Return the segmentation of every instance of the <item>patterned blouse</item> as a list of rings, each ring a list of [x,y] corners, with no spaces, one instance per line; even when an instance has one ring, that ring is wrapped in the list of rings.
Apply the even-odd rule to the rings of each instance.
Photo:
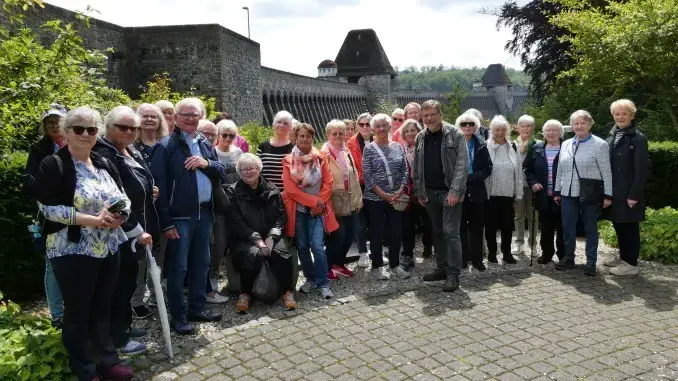
[[[408,182],[408,174],[404,148],[398,143],[390,142],[388,146],[379,146],[385,157],[388,162],[392,177],[392,188],[389,182],[384,162],[377,150],[372,144],[377,144],[373,142],[365,145],[362,161],[363,169],[363,175],[366,183],[364,199],[375,201],[384,201],[374,192],[373,188],[378,185],[385,193],[394,193],[402,186],[407,186]]]
[[[105,170],[96,168],[94,172],[81,161],[74,160],[76,175],[76,186],[73,203],[74,206],[58,205],[54,206],[40,205],[40,209],[48,220],[68,225],[75,225],[76,212],[92,215],[98,215],[107,200],[110,204],[122,198],[126,200],[128,206],[125,211],[129,214],[129,207],[131,203],[125,193],[120,191],[115,182]],[[127,241],[127,237],[121,227],[113,229],[107,228],[98,228],[87,226],[81,226],[81,235],[80,242],[74,243],[68,239],[67,226],[56,233],[49,234],[46,239],[46,250],[48,258],[59,257],[65,255],[84,255],[99,258],[104,258],[109,255],[117,253],[119,245]]]

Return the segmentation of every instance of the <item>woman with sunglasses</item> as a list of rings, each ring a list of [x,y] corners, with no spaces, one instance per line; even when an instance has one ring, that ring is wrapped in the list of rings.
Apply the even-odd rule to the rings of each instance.
[[[392,138],[397,131],[399,135],[400,133],[400,129],[403,124],[405,120],[405,114],[404,110],[400,108],[396,108],[392,113],[391,117],[392,119],[392,130],[389,134],[389,138]]]
[[[114,163],[93,151],[101,121],[100,113],[87,107],[79,107],[69,112],[61,121],[62,130],[68,142],[67,146],[42,161],[35,182],[36,198],[47,221],[43,230],[47,238],[46,253],[51,262],[63,297],[65,310],[62,326],[62,339],[70,358],[71,369],[79,380],[100,380],[100,376],[108,380],[130,380],[133,376],[132,370],[121,364],[111,337],[110,322],[112,295],[117,282],[120,263],[119,247],[128,239],[121,226],[130,214],[130,201],[124,192],[121,178]]]

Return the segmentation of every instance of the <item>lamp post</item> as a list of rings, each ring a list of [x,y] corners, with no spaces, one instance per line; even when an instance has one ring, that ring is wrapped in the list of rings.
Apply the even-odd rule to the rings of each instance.
[[[247,18],[248,34],[248,38],[251,39],[250,32],[250,12],[249,7],[245,6],[246,7],[242,7],[242,9],[247,11]]]

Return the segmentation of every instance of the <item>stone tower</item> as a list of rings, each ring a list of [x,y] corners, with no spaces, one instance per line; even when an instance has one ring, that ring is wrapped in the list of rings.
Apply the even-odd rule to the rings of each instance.
[[[498,107],[501,114],[506,115],[511,114],[513,107],[513,101],[512,82],[505,70],[504,66],[500,64],[490,64],[486,70],[482,78],[482,86],[486,88],[489,92],[493,94]]]

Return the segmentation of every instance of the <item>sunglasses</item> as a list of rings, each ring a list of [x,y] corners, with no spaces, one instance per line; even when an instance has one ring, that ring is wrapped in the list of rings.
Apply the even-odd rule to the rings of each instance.
[[[236,135],[234,134],[221,134],[221,137],[224,139],[231,138],[229,139],[234,139]]]
[[[342,136],[346,135],[342,132],[334,132],[330,135],[332,136],[339,137],[337,136]]]
[[[123,125],[119,124],[114,124],[115,127],[122,132],[125,133],[131,130],[131,131],[137,133],[140,128],[141,127]]]
[[[93,136],[97,134],[98,130],[98,127],[93,127],[75,126],[71,126],[70,129],[72,129],[75,134],[78,135],[82,135],[86,131],[89,136]]]
[[[357,124],[361,127],[368,127],[371,125],[368,123],[359,123]]]
[[[394,123],[395,122],[397,121],[398,122],[402,122],[400,123],[404,122],[404,119],[402,118],[393,118]]]
[[[475,127],[475,123],[473,122],[460,122],[460,126],[463,127]]]

